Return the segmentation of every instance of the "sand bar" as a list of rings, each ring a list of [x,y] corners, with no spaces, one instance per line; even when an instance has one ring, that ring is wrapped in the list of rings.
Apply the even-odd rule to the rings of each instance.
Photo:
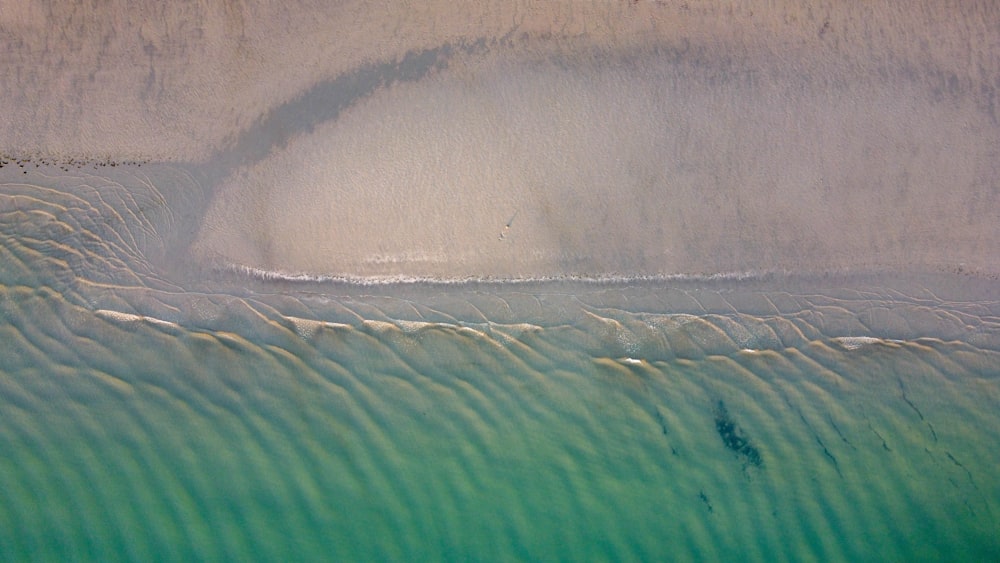
[[[196,169],[210,200],[174,214],[190,218],[189,235],[173,254],[186,262],[284,275],[457,278],[515,278],[769,271],[920,270],[998,273],[1000,128],[996,106],[1000,59],[1000,14],[991,2],[964,2],[947,9],[935,3],[849,6],[786,2],[766,9],[732,4],[550,3],[543,9],[511,3],[425,4],[419,9],[346,2],[323,10],[140,5],[96,11],[25,3],[6,4],[0,14],[5,39],[0,97],[16,109],[0,117],[0,146],[6,153],[172,160]]]

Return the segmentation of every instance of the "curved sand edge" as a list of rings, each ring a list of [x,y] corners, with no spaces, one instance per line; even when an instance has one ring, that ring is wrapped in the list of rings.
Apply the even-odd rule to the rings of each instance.
[[[334,120],[315,124],[260,161],[237,170],[222,183],[193,247],[196,255],[233,267],[310,275],[512,278],[565,276],[654,275],[700,272],[961,268],[994,272],[1000,196],[995,190],[1000,130],[960,88],[941,100],[922,76],[881,77],[849,70],[835,60],[802,74],[779,61],[749,57],[733,72],[729,58],[700,54],[697,65],[667,49],[538,60],[499,48],[489,55],[453,55],[448,67],[414,82],[398,82],[355,103]]]
[[[212,262],[282,272],[384,276],[539,276],[874,268],[949,268],[997,272],[997,76],[997,6],[988,2],[966,2],[948,11],[937,4],[830,6],[790,2],[754,11],[723,2],[709,5],[556,2],[541,8],[516,3],[371,7],[349,2],[325,9],[213,8],[108,5],[98,11],[15,2],[0,10],[6,41],[0,97],[16,109],[0,116],[0,138],[9,151],[199,162],[203,171],[218,165],[218,156],[250,133],[266,152],[204,186],[217,197],[202,221],[194,255]],[[448,70],[354,99],[336,119],[287,130],[266,120],[317,87],[369,65],[397,61],[444,45],[478,45],[476,54],[452,56]],[[205,212],[199,205],[174,214],[195,217]],[[550,111],[554,100],[565,104],[561,114]]]

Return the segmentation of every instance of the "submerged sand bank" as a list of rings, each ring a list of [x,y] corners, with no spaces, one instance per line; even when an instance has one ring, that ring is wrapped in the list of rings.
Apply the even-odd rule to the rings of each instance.
[[[199,207],[173,210],[176,217],[190,217],[177,248],[165,253],[179,259],[272,272],[361,277],[506,278],[732,272],[885,269],[1000,271],[996,249],[1000,240],[1000,127],[997,113],[999,14],[991,3],[965,2],[956,8],[880,4],[852,7],[789,2],[766,10],[714,5],[551,2],[542,8],[506,4],[426,5],[419,10],[345,3],[324,10],[201,8],[181,4],[159,14],[150,6],[103,13],[26,4],[3,8],[0,18],[6,37],[1,98],[18,109],[0,117],[1,144],[6,151],[191,161],[212,199],[206,212],[200,198],[177,198]]]

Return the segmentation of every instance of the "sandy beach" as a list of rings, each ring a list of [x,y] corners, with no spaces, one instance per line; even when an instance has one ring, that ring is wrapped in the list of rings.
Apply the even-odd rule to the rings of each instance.
[[[1000,561],[1000,372],[1000,118],[1000,6],[995,2],[697,2],[339,2],[334,4],[57,2],[0,2],[0,559],[58,561]]]
[[[372,278],[484,278],[585,277],[787,271],[901,270],[1000,273],[996,250],[1000,235],[1000,121],[997,108],[999,13],[990,2],[961,2],[961,9],[888,3],[859,6],[789,2],[754,10],[732,4],[547,2],[544,9],[512,3],[425,4],[419,9],[345,2],[324,10],[140,5],[85,13],[19,2],[0,9],[4,43],[0,98],[20,109],[0,116],[0,148],[12,156],[170,161],[193,167],[206,195],[173,215],[188,218],[181,247],[169,253],[182,268],[197,264],[271,274]]]

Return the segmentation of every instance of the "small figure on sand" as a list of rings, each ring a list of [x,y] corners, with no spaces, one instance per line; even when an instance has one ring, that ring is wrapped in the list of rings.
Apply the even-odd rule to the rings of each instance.
[[[517,210],[504,226],[499,235],[499,240],[505,240],[506,236],[509,231],[512,224],[517,215],[518,211]]]

